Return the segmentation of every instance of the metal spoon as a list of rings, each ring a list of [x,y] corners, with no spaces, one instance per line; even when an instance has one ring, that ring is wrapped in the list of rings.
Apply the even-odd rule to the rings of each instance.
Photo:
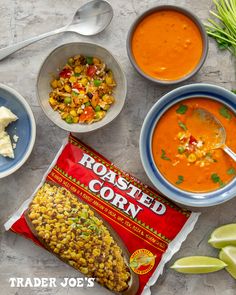
[[[108,26],[112,19],[113,15],[113,10],[110,4],[103,0],[94,0],[87,3],[80,7],[76,12],[71,23],[63,27],[40,35],[7,47],[0,50],[0,60],[1,60],[13,53],[37,41],[56,34],[68,31],[75,32],[82,35],[88,36],[97,34],[102,31]]]
[[[209,150],[221,148],[222,149],[235,161],[236,161],[236,153],[235,153],[225,144],[226,140],[226,133],[225,129],[219,120],[211,113],[204,109],[198,108],[193,111],[192,119],[189,120],[199,120],[199,126],[198,124],[199,131],[204,142],[205,147]],[[190,129],[191,127],[191,121],[190,123]]]

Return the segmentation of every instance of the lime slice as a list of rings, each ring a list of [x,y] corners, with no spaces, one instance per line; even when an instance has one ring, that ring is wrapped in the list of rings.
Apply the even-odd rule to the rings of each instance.
[[[204,256],[188,256],[190,257],[185,257],[177,260],[171,267],[173,269],[177,271],[177,272],[193,274],[200,274],[214,272],[222,269],[228,265],[225,263],[217,258],[210,257]]]
[[[225,247],[220,251],[219,258],[227,264],[226,270],[231,274],[234,279],[236,279],[236,247],[234,246],[228,246],[226,247]]]
[[[230,224],[224,225],[215,229],[212,233],[210,238],[208,242],[212,246],[220,249],[226,246],[232,245],[236,246],[236,223],[232,224]]]

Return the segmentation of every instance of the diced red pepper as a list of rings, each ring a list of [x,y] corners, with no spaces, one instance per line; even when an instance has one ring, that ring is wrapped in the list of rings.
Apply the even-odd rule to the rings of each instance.
[[[90,121],[94,118],[95,112],[91,106],[87,106],[86,108],[85,106],[84,112],[80,115],[79,122],[82,123],[88,121]]]
[[[190,138],[189,143],[190,145],[194,145],[197,144],[197,139],[191,135]]]
[[[83,85],[82,85],[78,83],[73,83],[73,87],[71,88],[74,88],[78,90],[78,91],[83,90],[84,92],[85,88]]]
[[[70,69],[64,69],[60,72],[59,76],[62,78],[69,78],[71,76],[72,72]]]
[[[96,66],[92,65],[90,65],[87,70],[87,74],[89,77],[93,77],[95,74],[97,69]]]

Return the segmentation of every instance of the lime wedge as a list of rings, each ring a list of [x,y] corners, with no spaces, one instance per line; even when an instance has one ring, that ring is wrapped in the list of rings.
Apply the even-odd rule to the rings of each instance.
[[[236,279],[236,247],[234,246],[228,246],[226,247],[225,247],[220,251],[219,258],[227,264],[226,270],[231,274],[234,279]]]
[[[173,269],[177,271],[177,272],[193,274],[200,274],[214,272],[222,269],[227,266],[227,264],[217,258],[210,257],[204,256],[188,256],[190,257],[185,257],[177,260],[171,267]]]
[[[208,242],[211,246],[215,247],[220,249],[226,246],[232,245],[236,246],[236,223],[232,224],[230,224],[224,225],[215,229],[212,233],[210,238]]]

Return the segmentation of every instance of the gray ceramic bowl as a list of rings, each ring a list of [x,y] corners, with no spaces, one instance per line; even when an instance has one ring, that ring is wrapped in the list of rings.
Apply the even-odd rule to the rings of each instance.
[[[93,131],[102,127],[109,123],[118,116],[124,106],[127,89],[127,84],[125,75],[119,63],[111,53],[106,49],[94,43],[77,42],[73,43],[68,43],[60,46],[53,50],[44,61],[39,72],[37,82],[36,90],[39,102],[44,112],[51,121],[64,130],[75,133],[83,133]],[[58,69],[60,69],[67,63],[68,58],[80,54],[87,56],[94,56],[99,58],[106,63],[106,64],[112,71],[117,85],[114,90],[114,97],[117,99],[108,111],[105,117],[100,121],[90,124],[69,124],[62,120],[59,113],[53,110],[49,104],[48,100],[51,89],[50,83],[52,79],[52,77],[58,73]]]
[[[200,69],[204,63],[207,56],[208,50],[208,38],[204,27],[198,17],[191,12],[184,8],[172,5],[161,5],[149,9],[144,12],[135,20],[130,29],[127,38],[126,44],[128,56],[132,65],[133,65],[137,72],[145,78],[149,80],[158,84],[165,85],[170,85],[179,83],[184,81],[190,78],[196,74]],[[180,79],[176,80],[160,80],[150,76],[145,73],[138,65],[135,60],[134,56],[132,52],[132,47],[131,45],[134,32],[136,28],[143,19],[152,13],[163,10],[173,10],[181,13],[185,15],[189,18],[196,24],[199,29],[200,33],[202,37],[203,45],[203,50],[201,58],[198,64],[193,71]]]

